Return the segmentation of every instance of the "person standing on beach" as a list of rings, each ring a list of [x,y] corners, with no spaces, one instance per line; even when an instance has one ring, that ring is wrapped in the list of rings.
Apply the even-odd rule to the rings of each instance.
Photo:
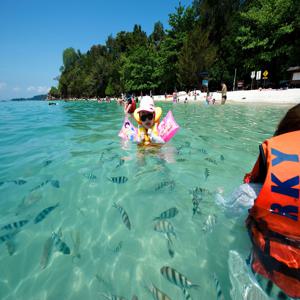
[[[177,101],[177,94],[175,90],[173,93],[173,103],[176,103]]]
[[[221,104],[225,104],[227,97],[227,87],[225,83],[224,82],[221,84],[222,90],[221,88],[221,93],[222,97]]]

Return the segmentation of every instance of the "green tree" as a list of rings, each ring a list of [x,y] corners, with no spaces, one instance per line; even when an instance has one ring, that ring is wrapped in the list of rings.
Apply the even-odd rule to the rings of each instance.
[[[189,7],[186,10],[179,2],[179,6],[175,8],[175,13],[169,15],[169,24],[171,28],[167,30],[167,34],[164,39],[161,43],[159,51],[160,61],[159,68],[162,75],[162,86],[163,91],[172,91],[176,88],[182,88],[180,80],[180,77],[178,68],[182,66],[178,63],[181,50],[183,46],[186,41],[188,34],[194,27],[194,13],[193,9]],[[184,70],[180,72],[184,74]]]
[[[240,25],[238,33],[236,37],[236,42],[247,58],[244,62],[244,66],[247,71],[264,68],[268,68],[273,76],[273,80],[278,81],[281,72],[287,67],[287,63],[294,54],[295,50],[295,45],[292,41],[296,38],[299,33],[299,2],[296,6],[296,2],[291,0],[271,0],[265,1],[261,0],[257,0],[249,3],[245,10],[240,13]],[[298,10],[298,15],[294,12]]]
[[[130,48],[142,47],[147,45],[148,40],[147,35],[142,29],[140,25],[135,24],[134,27],[133,31],[130,37]]]
[[[58,89],[57,88],[52,86],[49,92],[49,95],[55,98],[59,98],[60,97],[60,93]]]
[[[201,80],[201,72],[208,71],[211,83],[215,83],[215,88],[219,88],[220,81],[225,80],[229,87],[234,75],[234,71],[238,66],[238,78],[248,80],[250,71],[267,68],[272,75],[274,80],[278,81],[288,66],[300,65],[300,6],[298,0],[226,0],[222,1],[214,0],[194,0],[192,6],[184,7],[179,3],[174,12],[169,15],[169,29],[165,31],[161,22],[155,22],[153,31],[149,37],[142,29],[140,25],[135,24],[131,32],[121,31],[114,36],[108,36],[105,45],[94,45],[85,53],[77,52],[72,48],[65,49],[63,53],[63,65],[60,70],[58,89],[50,89],[53,94],[59,93],[61,97],[89,97],[110,95],[111,96],[126,92],[152,91],[158,93],[171,92],[174,88],[181,89],[189,89],[200,86]]]
[[[66,70],[70,68],[77,60],[79,57],[74,48],[70,47],[70,48],[65,49],[63,53],[63,64],[64,70]]]
[[[151,42],[155,47],[159,47],[159,46],[164,39],[166,34],[162,23],[161,22],[157,22],[154,24],[154,28],[152,33],[149,37],[150,44]]]
[[[161,74],[159,73],[157,53],[151,48],[141,47],[134,50],[127,56],[124,55],[122,58],[122,66],[120,70],[121,80],[125,90],[125,92],[130,92],[151,91],[149,90],[155,91],[160,85]]]
[[[237,13],[239,12],[241,0],[226,0],[222,1],[212,0],[196,0],[192,2],[195,13],[197,26],[196,29],[199,33],[199,40],[203,36],[206,38],[199,44],[201,51],[205,51],[205,47],[203,43],[205,43],[207,48],[212,52],[212,56],[206,51],[207,59],[201,55],[203,62],[206,66],[211,82],[218,82],[218,86],[222,80],[228,82],[233,76],[234,69],[236,62],[241,55],[241,52],[235,57],[236,53],[235,49],[232,45],[234,44],[234,38],[232,38],[232,34],[236,28],[234,28]],[[197,39],[197,38],[194,34],[194,38]]]
[[[107,86],[106,85],[105,94],[109,96],[114,96],[118,94],[118,92],[115,88],[113,84],[111,79],[110,79]]]
[[[216,56],[217,48],[213,44],[209,43],[208,32],[203,32],[200,27],[197,27],[188,36],[183,46],[179,55],[177,80],[184,89],[192,89],[201,86],[202,72],[210,70],[216,61]]]

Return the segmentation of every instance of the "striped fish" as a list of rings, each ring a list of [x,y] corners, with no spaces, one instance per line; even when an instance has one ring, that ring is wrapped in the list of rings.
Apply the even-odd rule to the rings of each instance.
[[[50,259],[52,253],[53,245],[54,241],[52,237],[49,237],[46,241],[44,245],[42,254],[41,258],[40,263],[41,268],[44,269],[46,268]]]
[[[42,187],[51,181],[49,180],[45,180],[47,181],[43,182],[37,186],[31,189],[30,192],[34,191]]]
[[[201,193],[192,192],[192,196],[193,202],[194,200],[199,202],[203,200],[203,194]]]
[[[205,168],[204,175],[206,181],[208,177],[209,177],[210,173],[209,169],[207,168]]]
[[[83,174],[85,175],[83,176],[89,180],[96,180],[97,178],[97,176],[92,173],[86,173],[88,174]]]
[[[97,274],[99,273],[95,274],[95,276],[99,283],[104,286],[108,289],[111,288],[111,284],[99,274]]]
[[[115,203],[114,202],[113,207],[118,209],[121,215],[123,223],[124,223],[126,227],[130,230],[131,228],[131,224],[127,213],[123,208],[123,207]]]
[[[51,164],[52,162],[52,160],[47,160],[43,162],[42,165],[44,167],[45,167]]]
[[[220,283],[215,273],[213,273],[213,278],[215,285],[217,293],[217,300],[225,300],[221,287]]]
[[[270,296],[271,293],[273,288],[273,282],[269,280],[268,280],[265,290],[268,296]],[[254,273],[255,275],[255,272]]]
[[[117,168],[121,167],[125,162],[125,160],[121,158],[119,161],[119,162],[116,167]]]
[[[15,236],[16,232],[12,232],[14,233],[8,233],[4,235],[0,236],[0,241],[2,242],[6,242],[10,240]]]
[[[199,137],[205,141],[208,141],[209,139],[210,138],[202,135],[198,135],[198,137]]]
[[[167,239],[167,246],[168,252],[170,256],[171,257],[173,258],[175,253],[173,248],[173,244],[171,239],[169,236]]]
[[[164,233],[168,235],[171,234],[173,234],[176,239],[176,234],[173,226],[169,221],[165,220],[158,220],[154,225],[154,230],[158,232]]]
[[[169,187],[170,190],[173,190],[175,186],[175,181],[173,180],[169,181],[165,181],[160,183],[155,187],[155,191],[158,191],[166,187]]]
[[[158,220],[167,219],[175,217],[178,213],[179,212],[177,208],[175,207],[173,207],[163,212],[157,217],[152,220]]]
[[[212,193],[207,189],[199,187],[197,187],[191,190],[190,191],[190,192],[193,196],[198,197],[202,199],[205,196],[210,196]]]
[[[53,232],[52,233],[52,237],[54,244],[58,251],[62,252],[63,254],[67,254],[67,255],[71,253],[70,249],[65,242],[61,240],[60,236],[57,233]]]
[[[204,159],[211,163],[217,165],[218,164],[217,161],[209,157],[208,157]]]
[[[14,180],[2,181],[0,182],[0,186],[6,183],[10,183],[10,182],[14,183],[18,185],[22,185],[26,183],[28,181],[22,180],[24,179],[20,179],[18,180]]]
[[[34,224],[36,224],[40,222],[45,218],[46,218],[47,215],[57,207],[58,207],[59,203],[56,204],[56,205],[48,207],[44,209],[36,216],[34,220]]]
[[[123,184],[127,182],[128,180],[128,178],[124,176],[121,176],[117,177],[113,177],[109,178],[110,181],[117,184]]]
[[[184,146],[178,146],[177,148],[176,146],[177,154],[182,154],[180,152],[183,147]]]
[[[116,247],[112,250],[114,253],[117,253],[122,249],[123,241],[120,241]]]
[[[224,156],[221,154],[220,156],[220,160],[223,161],[225,160]]]
[[[190,149],[189,148],[191,147],[191,143],[189,142],[185,142],[184,144],[177,147],[176,148],[178,154],[180,154],[180,151],[186,148]]]
[[[175,160],[178,162],[185,162],[187,160],[183,158],[179,158]]]
[[[146,288],[152,295],[155,300],[171,300],[171,298],[152,284],[151,285],[150,287],[146,286]]]
[[[201,214],[200,203],[201,200],[203,200],[196,197],[194,195],[192,199],[193,209],[193,217],[196,214]]]
[[[280,300],[285,300],[289,299],[287,295],[282,291],[279,291],[277,295],[277,299]]]
[[[102,293],[102,296],[109,300],[125,300],[127,299],[121,296],[112,295],[104,293]]]
[[[18,185],[22,185],[26,183],[26,181],[22,179],[18,179],[20,180],[15,180],[11,181]]]
[[[199,286],[192,283],[188,280],[185,276],[174,269],[168,266],[165,266],[160,269],[161,274],[169,281],[179,287],[183,289],[194,287],[199,287]]]
[[[60,188],[60,184],[59,180],[51,180],[50,182],[52,186],[56,188]]]
[[[203,154],[208,154],[207,150],[206,150],[202,148],[198,150],[200,151],[198,152],[201,152]]]
[[[188,289],[184,288],[182,289],[184,297],[186,300],[192,300],[191,296],[188,291]]]
[[[60,188],[60,184],[59,180],[47,180],[43,182],[42,183],[35,187],[30,190],[31,192],[36,190],[42,187],[50,182],[51,185],[56,188]]]
[[[10,224],[4,225],[4,226],[0,228],[0,230],[12,230],[19,229],[25,225],[30,221],[28,220],[19,220],[21,221],[17,221]]]

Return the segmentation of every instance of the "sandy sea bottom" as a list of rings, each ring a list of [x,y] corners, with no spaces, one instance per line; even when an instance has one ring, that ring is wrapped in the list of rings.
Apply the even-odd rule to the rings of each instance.
[[[229,218],[215,200],[215,194],[220,193],[226,198],[242,181],[244,174],[252,168],[257,156],[259,143],[272,135],[278,122],[289,106],[244,105],[206,106],[202,104],[184,105],[161,103],[165,115],[170,108],[181,129],[169,143],[160,148],[140,148],[133,144],[122,143],[118,137],[123,118],[122,108],[115,103],[59,102],[55,107],[43,102],[0,103],[0,207],[1,223],[0,236],[5,236],[0,243],[0,299],[104,299],[102,293],[109,295],[120,295],[129,300],[135,294],[140,299],[153,299],[146,286],[154,285],[173,299],[185,299],[181,289],[167,280],[160,272],[162,267],[169,266],[181,273],[200,287],[188,289],[193,299],[216,299],[217,293],[213,273],[219,282],[224,296],[229,299],[231,286],[229,278],[228,258],[230,249],[237,251],[243,260],[249,256],[250,244],[244,225],[245,214],[237,218]],[[152,220],[163,212],[174,207],[178,213],[167,220],[172,227],[165,228],[165,223]],[[196,197],[199,205],[196,211],[192,200]],[[167,235],[159,230],[172,232]],[[167,236],[173,241],[168,243]]]

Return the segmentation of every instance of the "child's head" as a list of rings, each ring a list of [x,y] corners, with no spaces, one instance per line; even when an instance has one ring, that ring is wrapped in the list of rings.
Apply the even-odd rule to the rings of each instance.
[[[289,110],[283,118],[278,125],[278,127],[274,135],[275,136],[286,133],[294,131],[300,130],[300,103],[289,109]]]
[[[140,107],[137,110],[137,114],[138,112],[141,123],[142,126],[147,129],[151,128],[154,124],[155,120],[155,108],[153,99],[149,96],[144,96],[146,97],[143,97],[140,103]]]

